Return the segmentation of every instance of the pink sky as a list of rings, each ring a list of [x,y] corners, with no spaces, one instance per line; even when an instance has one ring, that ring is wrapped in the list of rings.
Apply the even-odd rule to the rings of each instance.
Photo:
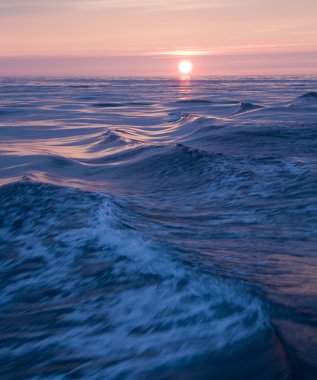
[[[211,0],[17,0],[0,0],[0,75],[177,75],[177,63],[182,55],[189,55],[194,65],[194,75],[285,74],[317,74],[317,0]]]

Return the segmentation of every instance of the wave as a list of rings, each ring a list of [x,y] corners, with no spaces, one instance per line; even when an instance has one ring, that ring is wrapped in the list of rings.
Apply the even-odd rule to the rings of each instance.
[[[109,189],[120,184],[121,190],[125,192],[128,186],[132,189],[136,186],[143,186],[146,191],[150,189],[162,192],[169,188],[168,194],[174,195],[185,189],[194,190],[202,195],[209,192],[208,199],[214,192],[223,189],[232,194],[233,189],[245,188],[250,181],[251,188],[263,186],[253,182],[255,177],[260,179],[256,172],[263,172],[264,177],[271,181],[275,182],[277,173],[281,171],[290,179],[288,172],[283,169],[288,160],[273,158],[247,158],[250,150],[263,150],[267,144],[271,152],[274,147],[281,153],[280,140],[291,139],[298,142],[297,132],[286,132],[282,129],[260,129],[228,130],[218,129],[209,133],[210,127],[204,125],[198,128],[193,123],[189,128],[186,135],[180,137],[178,143],[163,142],[155,144],[150,141],[146,143],[139,140],[127,139],[131,135],[128,131],[110,130],[90,138],[87,143],[83,157],[72,158],[60,155],[46,154],[18,156],[10,155],[12,164],[8,170],[2,169],[2,175],[10,176],[14,179],[19,176],[27,175],[54,183],[70,183],[88,189],[93,184],[98,183],[100,188]],[[224,141],[229,142],[229,136],[240,149],[224,152]],[[315,136],[314,130],[301,128],[303,140]],[[306,165],[298,165],[298,172],[304,175],[306,171]],[[240,172],[249,173],[250,179],[246,183],[246,178]],[[270,168],[269,172],[265,174],[265,168]],[[154,141],[158,140],[157,136]]]
[[[95,103],[91,105],[98,108],[115,108],[119,107],[138,106],[149,106],[154,104],[150,102],[109,102],[105,103]]]
[[[255,104],[249,103],[240,103],[238,110],[233,113],[233,115],[237,115],[239,114],[246,113],[257,110],[261,109],[264,107]]]
[[[181,104],[204,104],[202,105],[206,104],[210,104],[211,103],[209,100],[205,99],[200,99],[196,98],[198,99],[183,99],[176,101],[176,103]]]
[[[145,379],[154,376],[165,378],[172,369],[193,379],[198,369],[201,378],[212,375],[217,379],[225,379],[228,375],[227,363],[238,360],[247,364],[250,371],[255,371],[258,379],[288,378],[288,363],[260,302],[240,286],[233,286],[218,278],[202,274],[175,258],[173,251],[152,241],[147,241],[121,224],[121,211],[109,196],[26,181],[0,187],[2,203],[1,216],[2,223],[1,238],[3,267],[2,271],[1,324],[13,332],[3,340],[7,355],[13,355],[17,373],[26,371],[30,377],[42,374],[46,361],[55,362],[57,374],[63,375],[65,370],[61,359],[67,354],[68,366],[77,366],[80,357],[82,375],[89,378],[126,379]],[[37,355],[37,360],[25,367],[25,359],[30,355]],[[271,368],[265,375],[258,370],[259,362]],[[236,368],[232,373],[239,379],[245,370]],[[15,350],[15,343],[19,341],[19,350]],[[5,355],[2,360],[10,360]],[[98,368],[98,376],[94,374]]]
[[[291,107],[297,107],[295,106],[304,107],[316,107],[317,105],[317,92],[309,92],[298,97],[291,103]]]
[[[286,378],[316,377],[316,327],[314,323],[316,278],[315,252],[317,175],[316,166],[317,136],[315,79],[281,78],[197,78],[187,82],[171,79],[0,79],[3,90],[0,96],[0,184],[0,220],[0,305],[0,378],[66,378],[156,380],[173,378],[226,380],[239,379],[280,380]]]
[[[306,101],[310,101],[317,102],[317,92],[309,92],[299,97],[298,99],[304,99]]]
[[[110,145],[111,147],[124,146],[131,142],[135,142],[133,143],[139,142],[132,139],[126,138],[127,134],[126,133],[124,138],[122,135],[115,131],[110,129],[105,132],[104,132],[96,138],[97,142],[92,144],[89,148],[89,152],[93,152],[97,150],[102,150],[105,146],[106,145]]]

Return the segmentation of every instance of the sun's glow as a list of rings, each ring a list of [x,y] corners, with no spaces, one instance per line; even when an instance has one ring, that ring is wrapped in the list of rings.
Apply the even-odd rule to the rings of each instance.
[[[156,54],[163,55],[182,56],[197,56],[206,55],[210,54],[210,51],[204,50],[174,50],[172,51],[164,51],[153,53]]]
[[[178,68],[181,74],[186,75],[190,74],[192,70],[193,66],[191,62],[187,60],[184,60],[179,63]]]

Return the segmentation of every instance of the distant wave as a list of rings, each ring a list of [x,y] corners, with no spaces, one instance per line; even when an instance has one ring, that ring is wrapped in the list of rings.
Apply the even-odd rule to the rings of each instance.
[[[262,108],[264,107],[255,104],[249,103],[240,103],[238,110],[233,113],[233,115],[235,115],[249,112],[257,110]]]
[[[313,101],[317,102],[317,92],[309,92],[299,97],[298,99],[304,99],[309,101]]]
[[[149,102],[130,102],[126,103],[120,102],[109,102],[107,103],[94,103],[93,105],[94,107],[103,108],[114,108],[119,107],[136,106],[148,106],[153,104]]]
[[[176,103],[183,104],[203,104],[201,105],[212,103],[209,100],[205,99],[200,99],[196,98],[198,99],[182,99],[177,101]]]
[[[309,92],[305,94],[298,97],[292,102],[291,106],[313,106],[313,107],[317,106],[317,92]]]

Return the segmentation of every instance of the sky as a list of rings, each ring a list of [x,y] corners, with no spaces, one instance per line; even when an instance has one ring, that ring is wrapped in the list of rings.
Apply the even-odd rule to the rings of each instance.
[[[317,74],[317,0],[133,0],[0,0],[0,75],[140,75],[177,75],[177,64],[182,57],[189,57],[194,66],[193,74],[198,75]]]

